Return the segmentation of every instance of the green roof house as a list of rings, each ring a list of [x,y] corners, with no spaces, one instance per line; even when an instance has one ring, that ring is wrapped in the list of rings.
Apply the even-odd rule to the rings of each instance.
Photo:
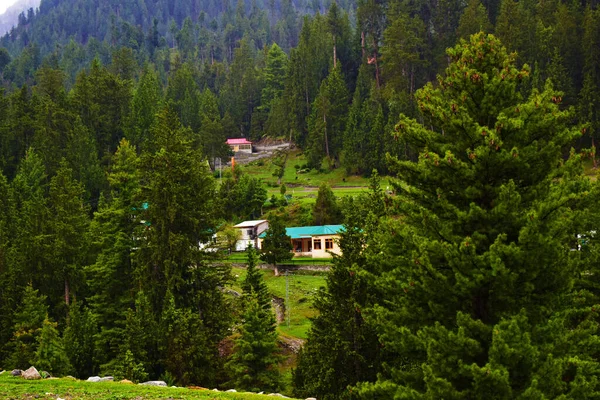
[[[338,234],[344,230],[343,225],[323,225],[321,226],[291,227],[286,228],[286,234],[291,237],[292,245],[292,250],[297,257],[332,258],[332,253],[337,254],[342,254],[337,242],[340,236]],[[262,248],[262,243],[265,233],[262,233],[259,237],[258,247]]]

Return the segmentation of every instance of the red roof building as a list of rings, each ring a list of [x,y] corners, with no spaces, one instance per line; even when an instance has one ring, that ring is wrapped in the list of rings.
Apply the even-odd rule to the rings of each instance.
[[[226,141],[227,145],[231,148],[233,152],[239,152],[252,153],[252,142],[244,138],[231,138]]]

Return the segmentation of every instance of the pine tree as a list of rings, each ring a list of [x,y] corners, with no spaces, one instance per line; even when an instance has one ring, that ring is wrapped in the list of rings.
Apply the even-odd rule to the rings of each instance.
[[[376,292],[369,279],[368,253],[377,253],[382,250],[372,238],[377,236],[379,229],[379,219],[384,213],[379,205],[383,200],[375,172],[374,179],[375,185],[368,195],[364,195],[357,199],[346,200],[344,209],[345,217],[344,229],[340,234],[341,255],[334,255],[332,268],[328,275],[326,288],[320,290],[315,299],[314,305],[319,315],[313,320],[306,343],[299,354],[298,368],[293,373],[294,390],[297,397],[313,396],[325,400],[329,399],[352,398],[350,387],[360,382],[375,382],[380,363],[380,346],[373,323],[364,319],[363,310],[374,304]]]
[[[38,339],[38,345],[33,363],[37,369],[46,371],[53,375],[63,376],[72,373],[72,367],[65,351],[63,341],[57,329],[57,323],[50,321],[47,316],[43,323]]]
[[[276,216],[271,216],[269,219],[269,227],[265,233],[265,236],[261,245],[261,254],[260,258],[266,262],[275,266],[277,276],[277,263],[289,260],[293,257],[291,239],[286,233],[285,227],[282,220]]]
[[[256,249],[251,245],[246,249],[247,259],[246,277],[241,287],[246,295],[254,294],[259,305],[266,310],[271,310],[271,297],[267,286],[264,280],[262,272],[257,267],[258,262],[259,260]]]
[[[309,138],[308,157],[310,165],[315,168],[320,168],[322,159],[326,156],[328,160],[333,166],[338,158],[342,148],[342,142],[348,110],[348,99],[349,95],[339,68],[332,70],[327,78],[322,83],[320,89],[319,94],[315,100],[309,120]]]
[[[5,176],[0,171],[0,344],[0,360],[4,359],[2,350],[10,338],[13,332],[13,318],[15,311],[18,296],[20,296],[22,289],[22,277],[23,271],[19,270],[20,265],[16,262],[14,255],[14,240],[16,228],[17,217],[15,207],[13,194]]]
[[[54,295],[51,299],[52,304],[56,304],[62,289],[64,304],[68,307],[74,294],[83,283],[83,267],[85,256],[85,233],[89,224],[87,207],[83,200],[84,187],[73,178],[71,169],[63,158],[56,175],[51,179],[49,192],[50,206],[52,215],[50,222],[50,238],[52,271],[47,271],[51,274],[49,282],[53,285],[47,290]]]
[[[396,127],[398,134],[421,150],[417,163],[394,160],[393,167],[402,183],[397,206],[402,218],[388,227],[385,257],[373,258],[378,270],[376,286],[384,296],[371,311],[387,361],[377,383],[361,385],[363,398],[529,398],[584,397],[597,395],[598,366],[595,357],[598,327],[586,322],[593,310],[575,310],[570,300],[574,276],[582,272],[575,261],[582,255],[570,250],[591,209],[596,208],[595,186],[582,177],[581,157],[573,152],[564,160],[562,150],[581,134],[580,127],[571,127],[572,109],[560,110],[556,93],[549,82],[542,92],[534,89],[523,99],[520,94],[520,82],[528,78],[529,68],[518,69],[513,58],[493,35],[478,34],[447,51],[452,62],[435,87],[430,83],[417,93],[418,103],[428,127],[402,115]]]
[[[277,352],[277,337],[275,317],[271,308],[265,308],[259,298],[259,294],[252,291],[249,293],[245,292],[245,311],[243,315],[243,322],[240,328],[240,335],[235,341],[234,353],[226,365],[232,379],[229,384],[238,389],[255,392],[270,391],[277,391],[281,386],[279,373],[277,366],[279,359]]]
[[[47,312],[46,297],[40,294],[30,286],[27,286],[23,294],[21,304],[15,315],[14,319],[13,336],[7,346],[8,358],[5,364],[10,368],[18,368],[22,369],[27,368],[34,362],[39,338],[42,328],[44,322],[47,317]]]
[[[287,56],[279,46],[275,43],[273,43],[268,52],[265,67],[263,72],[265,85],[264,86],[261,93],[261,108],[265,110],[268,114],[270,112],[273,106],[273,102],[277,100],[282,95],[284,88],[284,82],[288,66],[288,60]]]
[[[92,376],[98,373],[98,358],[96,354],[96,344],[97,324],[90,310],[86,307],[81,306],[80,302],[74,302],[70,307],[68,321],[63,335],[64,349],[65,353],[76,377],[83,378]]]
[[[155,121],[156,115],[161,107],[162,97],[162,89],[156,73],[150,66],[146,66],[139,80],[138,85],[134,91],[131,103],[131,110],[127,122],[125,136],[135,148],[141,149],[146,142],[150,139],[150,130]]]
[[[148,151],[142,154],[140,163],[142,186],[140,197],[148,206],[141,213],[139,219],[145,221],[145,230],[139,234],[140,242],[135,259],[134,279],[148,298],[155,321],[163,321],[161,325],[164,332],[159,336],[158,351],[150,354],[149,364],[157,369],[162,365],[183,382],[198,382],[200,378],[212,383],[218,359],[218,344],[223,338],[229,326],[229,312],[221,288],[230,280],[230,269],[226,267],[210,266],[206,261],[211,256],[200,248],[199,243],[208,243],[216,229],[215,182],[208,168],[208,164],[194,144],[191,130],[181,125],[174,111],[166,107],[158,116],[153,132],[153,140]],[[185,342],[189,344],[198,354],[183,355]],[[177,345],[177,349],[170,353],[170,345]],[[185,362],[186,368],[179,362]]]
[[[97,357],[100,364],[106,364],[119,355],[126,314],[134,300],[133,264],[132,257],[135,253],[136,242],[135,238],[143,235],[143,226],[138,217],[143,204],[139,199],[140,185],[139,162],[135,148],[123,138],[113,158],[107,178],[110,186],[110,193],[102,197],[97,211],[89,227],[87,238],[91,255],[91,263],[85,267],[87,282],[90,291],[87,299],[90,309],[100,328],[96,336],[98,350]],[[73,361],[76,371],[80,370],[78,363]]]
[[[342,222],[342,214],[337,202],[335,195],[327,183],[322,183],[319,189],[314,207],[313,208],[313,221],[314,225],[325,225],[338,224]]]
[[[487,10],[480,0],[470,0],[467,6],[462,13],[457,31],[458,38],[466,39],[471,35],[481,31],[482,32],[490,32],[492,28],[488,16],[488,12]]]

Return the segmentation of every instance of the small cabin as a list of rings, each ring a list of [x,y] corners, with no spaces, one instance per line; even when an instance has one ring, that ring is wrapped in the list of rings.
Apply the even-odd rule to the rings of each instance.
[[[252,153],[252,142],[244,138],[233,138],[231,139],[227,139],[227,144],[234,153]]]
[[[253,220],[251,221],[245,221],[234,226],[237,229],[241,231],[239,239],[236,244],[236,251],[245,251],[251,244],[254,248],[258,248],[259,244],[258,241],[258,237],[262,234],[268,229],[269,225],[267,220]]]

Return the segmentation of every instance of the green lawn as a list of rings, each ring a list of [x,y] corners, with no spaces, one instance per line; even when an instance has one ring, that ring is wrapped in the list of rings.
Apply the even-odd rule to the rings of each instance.
[[[271,293],[285,301],[286,297],[286,279],[288,283],[290,308],[289,327],[287,321],[287,314],[285,321],[279,324],[279,330],[280,334],[294,338],[306,339],[306,336],[311,323],[310,318],[315,317],[317,313],[313,306],[314,297],[320,287],[326,287],[326,273],[299,271],[286,275],[275,276],[273,270],[261,270],[264,275],[265,281]],[[241,282],[245,279],[246,271],[244,268],[233,268],[232,272],[237,279],[233,286],[234,290],[241,291]]]
[[[17,377],[12,377],[6,372],[0,376],[0,399],[51,399],[55,400],[59,397],[66,400],[88,400],[155,399],[215,399],[234,400],[273,399],[273,396],[265,396],[246,393],[219,393],[209,390],[195,390],[183,388],[152,387],[114,382],[100,382],[96,383],[66,379],[59,379],[30,381]]]
[[[289,193],[293,186],[302,187],[313,186],[317,188],[323,183],[327,183],[331,186],[340,187],[368,187],[369,183],[369,179],[364,177],[355,175],[347,176],[344,168],[337,168],[333,170],[329,170],[325,169],[320,172],[315,170],[306,171],[303,167],[305,167],[306,159],[303,153],[298,150],[294,150],[289,155],[282,181],[288,188]],[[270,159],[262,159],[243,166],[244,171],[254,176],[261,178],[266,184],[274,186],[277,184],[277,178],[272,175],[276,168],[273,164]],[[382,185],[387,185],[387,180],[383,180]],[[279,194],[279,188],[275,189]]]

